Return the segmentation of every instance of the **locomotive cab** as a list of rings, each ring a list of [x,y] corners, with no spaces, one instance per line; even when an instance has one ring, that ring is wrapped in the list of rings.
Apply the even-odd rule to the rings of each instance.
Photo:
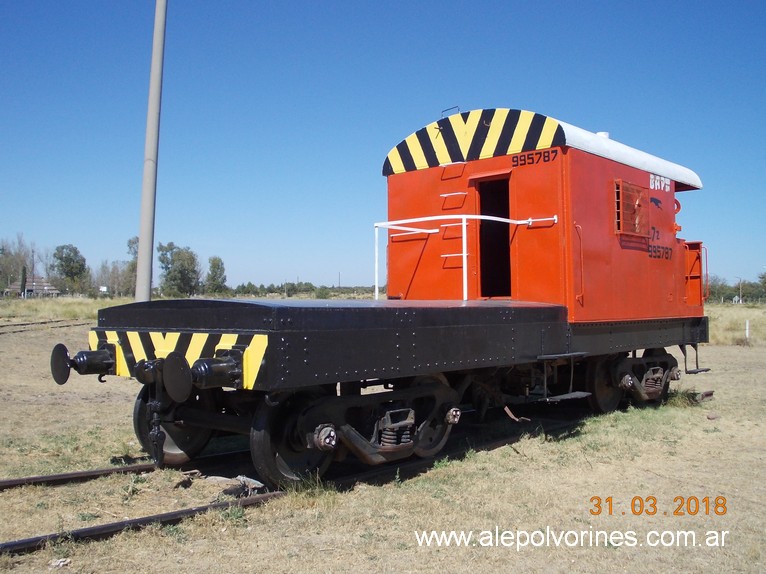
[[[388,230],[388,297],[394,299],[484,299],[503,298],[566,305],[570,323],[702,316],[703,287],[702,245],[680,239],[675,218],[680,206],[675,193],[703,187],[698,176],[691,170],[546,116],[522,110],[488,109],[456,114],[429,124],[395,146],[386,158],[382,173],[388,178],[389,220],[376,225]]]

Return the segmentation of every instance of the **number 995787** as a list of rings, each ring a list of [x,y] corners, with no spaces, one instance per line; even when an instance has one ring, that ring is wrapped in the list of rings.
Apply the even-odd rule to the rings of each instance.
[[[553,161],[558,156],[558,149],[548,149],[546,150],[529,152],[512,156],[511,160],[512,162],[512,167],[519,167],[527,165],[531,165]]]

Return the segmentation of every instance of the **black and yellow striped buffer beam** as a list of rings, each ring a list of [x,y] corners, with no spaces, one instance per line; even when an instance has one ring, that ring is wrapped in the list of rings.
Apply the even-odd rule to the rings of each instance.
[[[94,329],[89,332],[89,345],[91,350],[96,350],[104,344],[114,345],[116,355],[115,374],[119,376],[131,377],[138,362],[142,360],[150,360],[164,358],[172,351],[182,354],[191,366],[197,359],[215,357],[216,351],[238,349],[243,351],[242,366],[243,371],[242,378],[243,388],[249,390],[253,389],[268,346],[268,335],[262,334],[139,331],[133,331]]]
[[[531,111],[498,108],[469,111],[455,114],[432,123],[410,135],[390,151],[385,161],[382,172],[385,176],[449,164],[563,146],[566,140],[563,127],[554,119]]]

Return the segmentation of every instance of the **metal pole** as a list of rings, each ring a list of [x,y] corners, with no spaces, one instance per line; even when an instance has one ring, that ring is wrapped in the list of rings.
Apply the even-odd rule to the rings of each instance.
[[[379,236],[379,230],[378,226],[374,226],[374,248],[375,252],[374,257],[374,299],[377,300],[379,299]]]
[[[136,301],[149,301],[151,297],[156,188],[161,98],[167,4],[167,0],[156,0],[156,4],[148,105],[141,207],[140,226],[137,260]]]
[[[462,221],[462,280],[463,300],[468,301],[468,288],[467,267],[468,263],[467,242],[467,218],[463,216]]]

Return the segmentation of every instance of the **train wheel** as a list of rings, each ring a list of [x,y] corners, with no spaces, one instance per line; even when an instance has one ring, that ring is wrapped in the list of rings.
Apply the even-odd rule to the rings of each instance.
[[[434,456],[442,450],[449,436],[452,426],[445,421],[444,416],[440,409],[433,408],[434,400],[425,399],[426,404],[419,407],[426,412],[427,418],[418,427],[416,435],[416,446],[413,453],[419,457],[425,458]],[[449,385],[446,377],[442,374],[417,377],[413,384],[416,385],[437,382]],[[415,404],[416,414],[420,408]]]
[[[188,462],[199,454],[208,443],[213,431],[205,428],[177,425],[173,423],[165,422],[160,426],[166,435],[163,448],[164,456],[164,463],[171,466],[179,466]],[[148,403],[153,398],[150,394],[150,386],[146,385],[141,389],[134,404],[133,421],[135,433],[143,449],[147,452],[152,453],[151,442],[148,436],[151,428]],[[182,404],[209,411],[214,409],[214,398],[210,391],[196,391]]]
[[[609,370],[609,363],[607,359],[603,358],[591,360],[588,366],[588,371],[586,377],[586,390],[591,393],[588,399],[589,404],[594,412],[599,413],[607,413],[616,410],[624,398],[624,391],[618,387],[612,379]]]
[[[265,400],[260,403],[254,413],[250,436],[250,448],[254,466],[261,480],[270,487],[277,487],[295,482],[310,476],[321,476],[329,466],[334,453],[306,447],[306,437],[302,436],[297,423],[301,414],[311,403],[322,395],[315,393],[296,393],[284,399],[277,404],[270,404]]]

